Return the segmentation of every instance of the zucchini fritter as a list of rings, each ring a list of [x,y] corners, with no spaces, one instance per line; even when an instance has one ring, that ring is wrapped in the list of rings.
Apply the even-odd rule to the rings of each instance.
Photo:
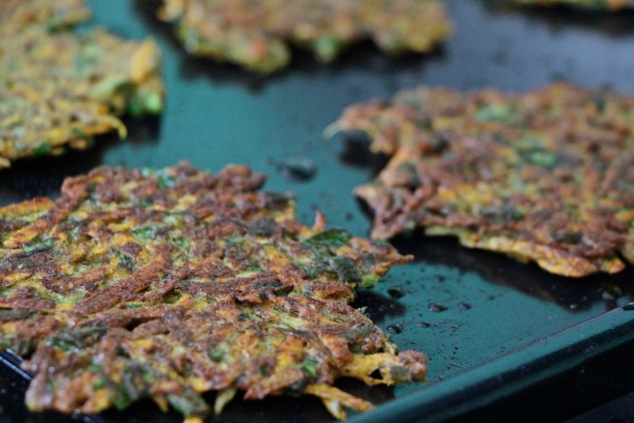
[[[72,25],[88,20],[90,13],[82,0],[10,0],[0,2],[0,168],[9,167],[11,162],[17,159],[45,154],[62,154],[66,148],[85,149],[93,144],[93,136],[117,130],[122,138],[127,131],[118,117],[127,111],[134,115],[160,113],[163,102],[163,89],[159,69],[159,51],[153,41],[135,42],[122,40],[99,29],[86,32],[73,31]]]
[[[463,245],[502,252],[524,261],[535,261],[543,268],[555,274],[578,277],[597,272],[615,273],[623,269],[624,261],[634,262],[634,99],[601,90],[584,90],[561,82],[524,95],[504,94],[491,90],[462,93],[440,88],[423,88],[398,94],[391,100],[350,106],[333,128],[367,133],[371,138],[371,151],[391,156],[390,162],[373,183],[358,187],[355,192],[375,211],[372,238],[385,239],[421,226],[428,235],[456,235]]]
[[[547,7],[560,5],[593,10],[607,10],[614,11],[634,7],[634,0],[512,0],[515,4],[530,6],[545,6]]]
[[[331,386],[338,377],[355,377],[369,384],[388,384],[421,381],[425,375],[425,356],[412,350],[398,353],[386,334],[348,303],[354,298],[354,287],[372,287],[391,265],[411,260],[384,243],[356,238],[342,230],[327,229],[320,213],[311,229],[296,222],[294,201],[286,195],[258,191],[265,178],[241,166],[229,166],[216,175],[200,172],[185,162],[177,166],[157,171],[101,167],[84,176],[66,179],[59,200],[38,199],[0,209],[0,346],[31,357],[22,367],[34,375],[25,399],[30,410],[54,409],[64,412],[95,413],[112,406],[121,410],[139,398],[150,397],[164,410],[170,405],[187,417],[202,417],[210,411],[200,393],[217,391],[214,409],[217,413],[241,390],[245,399],[261,399],[268,395],[285,393],[310,394],[321,398],[333,415],[345,418],[344,407],[363,412],[373,405]]]
[[[442,2],[438,0],[165,0],[160,15],[163,20],[176,21],[178,35],[188,52],[240,65],[252,71],[266,74],[274,72],[286,67],[290,60],[291,53],[288,43],[311,50],[319,61],[328,62],[333,61],[347,45],[357,43],[370,37],[382,51],[393,54],[409,51],[422,53],[430,51],[452,31],[446,16]]]

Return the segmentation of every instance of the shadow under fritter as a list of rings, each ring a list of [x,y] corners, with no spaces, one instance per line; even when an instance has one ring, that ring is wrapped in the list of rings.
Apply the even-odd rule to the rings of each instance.
[[[370,290],[357,290],[357,297],[353,303],[351,304],[354,308],[361,309],[365,308],[364,314],[372,320],[376,324],[382,323],[388,317],[403,316],[406,311],[406,307],[400,303],[391,299],[385,297],[377,293]]]
[[[344,146],[339,157],[339,161],[343,164],[358,168],[368,168],[371,173],[370,177],[376,177],[385,167],[389,161],[389,157],[385,155],[377,154],[372,153],[369,148],[370,141],[365,133],[360,132],[356,133],[352,132],[346,132],[343,144]]]
[[[49,156],[23,159],[13,163],[11,168],[0,171],[0,206],[4,206],[40,196],[44,196],[54,199],[60,195],[60,189],[65,178],[85,173],[102,163],[102,152],[111,141],[106,141],[99,137],[94,148],[83,151],[70,151],[64,155],[55,157]]]
[[[64,154],[60,156],[45,156],[22,159],[12,163],[12,168],[0,170],[0,207],[34,198],[40,196],[48,197],[52,199],[59,197],[63,181],[68,177],[85,174],[103,163],[103,155],[109,148],[113,148],[121,143],[144,144],[158,139],[161,121],[160,117],[149,117],[138,119],[125,116],[122,120],[127,128],[127,136],[125,140],[119,140],[117,133],[110,133],[96,137],[94,147],[80,151],[70,149]]]
[[[481,0],[491,12],[502,15],[521,14],[525,16],[534,23],[545,23],[555,31],[562,28],[576,27],[584,31],[597,31],[609,36],[620,37],[626,34],[634,33],[634,9],[625,9],[614,11],[606,11],[591,9],[576,8],[566,5],[558,5],[550,7],[536,6],[514,6],[507,0]]]
[[[572,312],[588,308],[597,303],[604,302],[606,311],[632,301],[634,293],[631,283],[634,278],[634,270],[630,265],[623,271],[615,275],[597,274],[583,278],[569,278],[548,273],[532,263],[524,264],[504,255],[482,250],[462,247],[454,237],[425,237],[420,229],[418,231],[391,239],[393,244],[401,254],[414,254],[416,264],[436,264],[458,269],[463,272],[474,272],[481,276],[486,282],[510,287],[520,292],[558,305]]]

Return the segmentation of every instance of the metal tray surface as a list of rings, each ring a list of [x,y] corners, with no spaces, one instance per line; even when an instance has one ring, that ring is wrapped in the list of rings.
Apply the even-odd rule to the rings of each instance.
[[[265,78],[252,75],[237,68],[187,56],[173,36],[171,27],[155,20],[156,0],[91,0],[95,22],[120,35],[135,38],[154,36],[162,48],[168,103],[162,118],[128,122],[128,140],[101,139],[96,150],[59,157],[24,160],[0,175],[0,206],[40,195],[56,197],[63,178],[85,172],[100,164],[163,167],[185,160],[214,173],[229,163],[245,164],[269,176],[265,189],[296,193],[299,220],[310,225],[318,208],[326,214],[330,226],[344,227],[360,237],[369,235],[370,221],[364,208],[351,194],[354,187],[371,179],[384,160],[370,155],[363,140],[339,135],[326,142],[321,131],[336,119],[347,104],[391,95],[397,90],[426,84],[464,89],[492,87],[507,91],[525,91],[562,78],[582,86],[607,86],[616,91],[634,94],[634,12],[599,14],[554,8],[546,10],[512,9],[499,3],[470,0],[447,0],[447,5],[456,34],[432,55],[387,58],[369,43],[349,49],[334,65],[320,65],[307,54],[296,50],[292,66],[281,74]],[[521,264],[500,255],[460,247],[455,240],[414,235],[393,240],[399,251],[416,255],[413,263],[395,267],[374,290],[360,291],[355,306],[364,307],[379,326],[388,331],[399,348],[421,350],[429,356],[428,383],[391,388],[366,388],[353,383],[346,387],[381,405],[375,411],[351,418],[359,422],[382,421],[391,416],[404,420],[444,421],[467,416],[497,404],[513,414],[512,406],[503,401],[517,395],[535,395],[545,386],[576,381],[555,395],[560,404],[556,412],[541,414],[556,419],[572,417],[586,399],[602,397],[584,384],[596,385],[610,367],[629,370],[622,353],[632,345],[631,313],[621,307],[632,301],[634,272],[631,268],[616,276],[601,275],[577,280],[550,275],[535,266]],[[28,413],[22,404],[27,381],[15,371],[16,361],[5,354],[0,359],[0,422],[89,421],[100,422],[181,421],[175,413],[161,414],[147,401],[123,413],[110,412],[91,417]],[[271,398],[261,402],[234,401],[220,417],[211,417],[209,421],[331,421],[328,414],[315,399]],[[312,159],[318,171],[312,179],[293,178],[283,166],[287,159],[298,157]],[[633,387],[613,381],[611,386],[625,392]],[[590,393],[573,400],[581,388]]]

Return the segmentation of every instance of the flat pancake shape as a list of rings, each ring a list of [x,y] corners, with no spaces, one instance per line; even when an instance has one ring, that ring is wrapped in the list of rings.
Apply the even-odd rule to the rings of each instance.
[[[163,89],[159,68],[160,62],[159,51],[153,41],[135,42],[122,40],[99,29],[86,32],[73,30],[73,25],[88,20],[90,13],[82,0],[8,0],[0,3],[0,168],[8,168],[13,160],[33,156],[63,153],[66,148],[85,149],[94,143],[93,136],[117,130],[123,138],[127,130],[118,117],[126,112],[135,115],[160,113],[163,103]]]
[[[544,6],[548,7],[555,6],[566,6],[594,10],[607,10],[612,11],[630,8],[634,8],[634,0],[511,0],[516,4],[528,6]]]
[[[320,212],[312,229],[297,222],[292,197],[258,190],[265,178],[241,166],[230,166],[215,175],[201,172],[185,162],[174,167],[157,170],[100,167],[87,175],[66,179],[59,200],[38,199],[0,209],[0,346],[30,358],[22,366],[34,376],[25,398],[30,411],[52,409],[64,412],[96,413],[112,406],[121,410],[140,398],[150,397],[164,410],[170,405],[192,421],[211,412],[201,393],[217,390],[214,409],[218,413],[240,390],[248,400],[279,394],[308,394],[320,397],[334,416],[345,418],[344,407],[361,412],[373,405],[331,385],[339,377],[354,377],[372,385],[423,381],[426,370],[424,355],[413,351],[398,352],[385,333],[349,304],[355,296],[353,288],[373,286],[392,264],[410,261],[387,244],[353,237],[344,230],[328,229]]]
[[[355,192],[374,210],[373,239],[384,239],[421,227],[430,235],[456,235],[463,245],[506,253],[523,261],[535,261],[543,268],[555,274],[578,277],[598,272],[616,273],[624,269],[624,261],[634,263],[634,99],[601,90],[585,90],[561,82],[526,94],[503,94],[489,89],[464,93],[447,89],[426,87],[400,93],[390,100],[350,106],[332,129],[364,132],[371,137],[371,151],[391,156],[389,163],[372,183],[358,187]]]
[[[177,34],[182,41],[187,51],[195,55],[211,57],[217,61],[234,63],[253,71],[266,74],[278,71],[288,65],[291,57],[290,44],[311,50],[319,61],[328,62],[334,60],[346,46],[357,43],[369,38],[383,51],[394,55],[408,51],[421,53],[430,51],[450,34],[451,26],[446,16],[442,2],[438,0],[164,0],[164,6],[159,15],[163,20],[176,22]]]

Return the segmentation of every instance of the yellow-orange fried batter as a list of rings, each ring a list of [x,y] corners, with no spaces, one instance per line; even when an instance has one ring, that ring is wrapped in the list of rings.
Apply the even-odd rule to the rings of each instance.
[[[291,58],[290,44],[310,50],[319,61],[331,62],[348,46],[370,38],[382,50],[393,55],[409,51],[421,53],[430,51],[450,34],[451,26],[445,13],[443,3],[438,0],[165,0],[160,16],[164,20],[176,22],[178,35],[185,47],[190,53],[240,65],[252,71],[266,74],[278,71],[287,66]]]
[[[91,146],[95,135],[116,131],[123,138],[127,129],[118,117],[126,112],[136,115],[161,112],[163,104],[163,88],[159,72],[160,59],[157,46],[150,40],[140,42],[124,41],[98,28],[82,34],[73,30],[74,25],[89,19],[90,13],[82,0],[9,0],[0,2],[0,168],[8,168],[13,160],[33,156],[62,154],[67,148],[84,149]]]
[[[356,194],[365,200],[374,211],[373,238],[384,239],[422,226],[428,235],[456,235],[463,245],[506,253],[523,261],[534,261],[552,273],[576,277],[598,272],[616,273],[623,269],[625,261],[634,261],[634,99],[602,90],[585,90],[561,82],[526,94],[503,94],[493,90],[483,90],[464,93],[442,88],[421,88],[400,93],[390,100],[350,106],[333,128],[366,132],[371,138],[371,151],[391,156],[390,162],[373,182],[356,188]]]
[[[353,377],[372,384],[404,383],[423,380],[426,370],[424,355],[413,351],[398,352],[385,333],[351,305],[355,287],[373,286],[392,264],[410,261],[385,243],[357,238],[343,230],[326,229],[324,217],[319,215],[312,229],[296,221],[293,199],[287,195],[258,191],[265,178],[241,166],[230,166],[215,175],[199,171],[187,163],[160,170],[101,167],[84,176],[66,179],[58,201],[36,200],[0,209],[0,346],[30,358],[22,366],[34,376],[25,399],[30,410],[95,413],[110,407],[121,409],[141,398],[150,397],[164,410],[170,405],[188,418],[203,417],[212,410],[200,395],[208,391],[217,391],[214,409],[217,413],[240,391],[247,400],[285,393],[308,394],[320,397],[336,417],[345,418],[345,408],[363,412],[373,405],[332,386],[338,377]]]

